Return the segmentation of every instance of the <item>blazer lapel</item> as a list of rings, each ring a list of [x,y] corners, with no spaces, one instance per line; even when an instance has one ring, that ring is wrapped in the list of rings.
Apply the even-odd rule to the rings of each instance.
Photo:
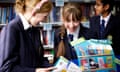
[[[82,35],[82,27],[80,23],[80,27],[78,37],[79,39]]]
[[[114,20],[113,21],[114,17],[115,16],[111,15],[107,25],[105,31],[105,36],[107,36],[108,35],[110,31]]]

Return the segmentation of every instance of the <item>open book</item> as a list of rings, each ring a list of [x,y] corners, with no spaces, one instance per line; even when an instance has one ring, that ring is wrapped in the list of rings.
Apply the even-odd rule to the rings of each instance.
[[[52,71],[53,72],[83,72],[79,69],[81,68],[79,67],[75,64],[73,62],[69,61],[65,58],[62,56],[58,59],[58,60],[55,65],[56,68],[57,66],[57,69]]]

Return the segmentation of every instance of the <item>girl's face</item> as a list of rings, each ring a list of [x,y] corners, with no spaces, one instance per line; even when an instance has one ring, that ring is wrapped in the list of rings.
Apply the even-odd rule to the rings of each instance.
[[[72,32],[76,32],[75,31],[79,25],[80,23],[80,21],[73,21],[72,19],[72,15],[69,16],[69,21],[67,21],[63,20],[65,28],[68,30],[70,31],[68,32],[74,33]]]
[[[31,19],[31,23],[33,26],[37,26],[40,22],[43,22],[47,19],[48,13],[36,13]]]
[[[95,9],[96,16],[97,15],[99,15],[103,13],[104,11],[104,7],[102,3],[101,4],[101,0],[96,0]]]

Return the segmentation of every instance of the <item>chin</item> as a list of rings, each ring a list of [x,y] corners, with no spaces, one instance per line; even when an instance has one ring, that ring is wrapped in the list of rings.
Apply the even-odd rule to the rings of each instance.
[[[76,31],[74,30],[70,30],[69,29],[70,33],[74,33]]]

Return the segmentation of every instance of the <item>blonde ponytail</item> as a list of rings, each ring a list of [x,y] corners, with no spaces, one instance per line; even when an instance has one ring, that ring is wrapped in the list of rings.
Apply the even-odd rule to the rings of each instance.
[[[58,51],[56,56],[58,57],[66,55],[65,54],[65,41],[64,43],[65,30],[64,26],[61,27],[61,32],[59,33],[61,38],[61,40],[58,46]]]

